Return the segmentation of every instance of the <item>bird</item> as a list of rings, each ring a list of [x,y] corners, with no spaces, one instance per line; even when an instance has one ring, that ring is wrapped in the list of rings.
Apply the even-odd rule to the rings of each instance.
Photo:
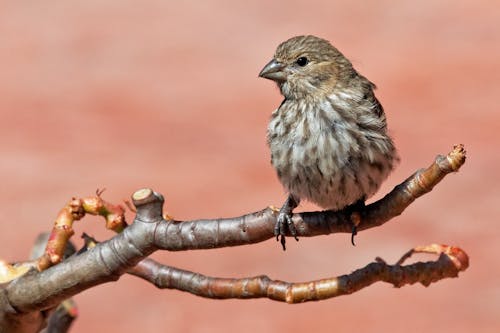
[[[327,40],[311,35],[294,36],[278,45],[273,57],[259,73],[259,77],[275,81],[284,98],[280,105],[271,115],[267,130],[267,141],[271,154],[271,163],[276,170],[279,179],[288,195],[278,214],[274,228],[274,234],[280,241],[284,251],[287,232],[297,240],[297,231],[292,221],[293,211],[303,199],[314,203],[327,210],[350,209],[354,212],[363,208],[366,200],[376,192],[400,159],[393,141],[388,132],[384,110],[374,93],[376,86],[356,70],[348,59]],[[357,232],[356,223],[353,222],[351,241],[354,246],[354,236]]]

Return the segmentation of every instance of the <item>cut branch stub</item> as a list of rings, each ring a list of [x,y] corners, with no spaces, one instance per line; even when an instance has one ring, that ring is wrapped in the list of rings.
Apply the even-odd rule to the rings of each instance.
[[[137,210],[135,219],[144,222],[156,223],[162,220],[164,197],[161,195],[148,188],[137,190],[132,196],[132,200]]]

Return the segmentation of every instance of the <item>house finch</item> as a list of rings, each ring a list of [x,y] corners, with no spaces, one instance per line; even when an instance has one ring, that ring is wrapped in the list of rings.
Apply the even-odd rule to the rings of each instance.
[[[285,235],[287,231],[298,240],[295,227],[291,220],[292,212],[302,199],[307,199],[326,209],[337,210],[348,208],[358,209],[363,206],[366,199],[374,194],[392,170],[398,158],[393,142],[387,133],[386,120],[382,106],[374,95],[375,85],[355,70],[350,61],[326,40],[313,36],[296,36],[279,45],[272,60],[262,69],[259,76],[276,82],[284,98],[280,106],[272,114],[268,129],[267,137],[271,152],[271,162],[289,195],[279,212],[274,232],[285,250]],[[352,237],[357,233],[353,224]]]

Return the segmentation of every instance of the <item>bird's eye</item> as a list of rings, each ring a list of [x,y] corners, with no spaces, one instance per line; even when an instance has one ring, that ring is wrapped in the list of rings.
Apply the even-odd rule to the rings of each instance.
[[[303,67],[308,64],[309,60],[305,57],[299,57],[296,61],[296,62],[299,66]]]

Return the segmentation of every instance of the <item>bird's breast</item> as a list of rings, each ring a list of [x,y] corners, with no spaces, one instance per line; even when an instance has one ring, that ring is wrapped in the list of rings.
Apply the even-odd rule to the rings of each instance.
[[[358,127],[355,121],[347,119],[330,104],[320,103],[307,103],[303,101],[285,101],[273,114],[268,127],[268,141],[271,151],[271,161],[277,172],[281,182],[288,191],[301,198],[305,198],[317,203],[326,208],[340,208],[355,201],[364,196],[368,196],[374,193],[379,186],[382,180],[386,178],[392,166],[388,164],[381,167],[372,167],[373,162],[366,153],[368,138]],[[383,160],[382,152],[371,152],[373,158]]]
[[[268,142],[271,149],[273,165],[277,168],[282,165],[296,169],[302,166],[318,166],[325,171],[340,167],[348,163],[349,157],[353,155],[358,146],[355,123],[349,124],[337,113],[330,107],[322,106],[321,103],[285,102],[274,112],[268,127]]]

